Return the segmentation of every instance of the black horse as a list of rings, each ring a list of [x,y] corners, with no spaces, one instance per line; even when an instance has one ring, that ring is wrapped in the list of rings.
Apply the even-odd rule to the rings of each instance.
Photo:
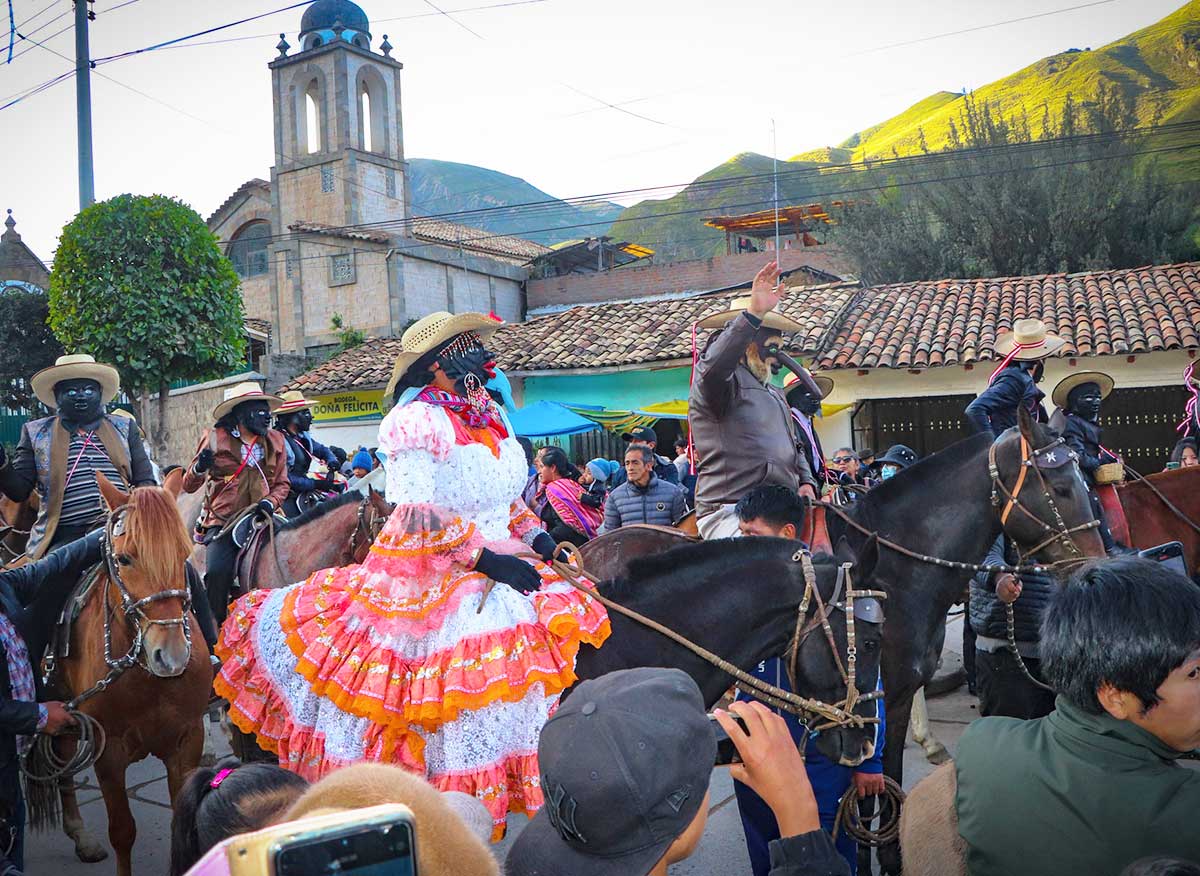
[[[801,564],[793,559],[799,545],[793,541],[771,538],[748,538],[704,543],[686,543],[660,554],[629,560],[626,575],[598,585],[599,593],[665,626],[748,672],[767,659],[783,655],[795,632],[806,584]],[[713,707],[733,682],[729,675],[657,632],[610,609],[612,635],[602,648],[581,647],[575,671],[581,680],[634,666],[679,667],[697,681],[708,706]],[[818,626],[802,641],[796,666],[796,693],[831,704],[840,703],[846,696],[846,685],[824,632]],[[842,544],[837,557],[815,556],[816,587],[827,604],[834,596],[840,562],[852,562],[851,579],[856,590],[864,587],[877,560],[874,539],[864,539],[855,557]],[[855,766],[873,754],[873,729],[846,727],[824,730],[817,736],[817,747],[833,761]],[[854,680],[861,694],[875,691],[879,676],[881,624],[856,619],[857,663]],[[832,607],[827,613],[840,660],[846,660],[847,620],[845,612]],[[876,716],[876,701],[868,700],[856,705],[854,712],[867,718]],[[814,599],[806,616],[811,620],[817,607]]]
[[[1069,561],[1081,556],[1104,556],[1096,529],[1079,529],[1069,537],[1063,533],[1093,519],[1087,488],[1076,464],[1063,456],[1066,448],[1058,447],[1055,459],[1039,456],[1037,470],[1026,464],[1034,452],[1053,445],[1058,434],[1021,416],[1021,423],[995,440],[994,460],[1002,489],[995,490],[988,460],[994,443],[988,435],[975,435],[900,472],[848,507],[848,514],[861,528],[919,554],[967,564],[980,563],[1002,530],[1000,518],[1009,494],[1016,489],[1022,467],[1026,469],[1017,504],[1010,511],[1003,529],[1024,552],[1036,547],[1039,562]],[[913,695],[932,677],[944,637],[946,613],[955,601],[961,600],[970,572],[914,559],[881,545],[872,580],[861,585],[888,592],[886,631],[881,659],[887,721],[883,759],[885,774],[900,783]],[[852,547],[869,541],[862,531],[830,514],[830,537],[847,539]],[[886,872],[898,872],[898,862],[880,850]]]

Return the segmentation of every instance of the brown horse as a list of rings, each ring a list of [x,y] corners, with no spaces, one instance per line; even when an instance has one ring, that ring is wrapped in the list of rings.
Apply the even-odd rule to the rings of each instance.
[[[1156,493],[1155,489],[1196,525],[1200,527],[1200,467],[1191,467],[1147,475],[1144,480],[1132,480],[1118,486],[1117,492],[1129,526],[1131,546],[1142,550],[1175,540],[1182,543],[1188,568],[1193,574],[1200,570],[1200,531],[1172,511]]]
[[[110,513],[111,542],[90,595],[72,628],[69,656],[60,661],[58,684],[66,697],[79,700],[78,711],[93,718],[103,730],[107,742],[95,768],[105,802],[109,825],[109,838],[116,854],[118,876],[129,876],[136,828],[127,797],[125,777],[128,766],[152,754],[164,763],[172,802],[188,772],[198,766],[204,739],[203,722],[213,674],[199,628],[189,612],[185,562],[192,545],[177,512],[174,493],[155,487],[140,487],[127,496],[97,472],[97,480]],[[64,827],[79,816],[73,791],[64,795]],[[112,674],[106,657],[118,663],[127,655],[129,666],[105,685],[99,684]]]
[[[0,494],[0,567],[7,567],[14,564],[23,557],[32,527],[37,517],[39,506],[39,495],[34,491],[23,502],[16,502]]]

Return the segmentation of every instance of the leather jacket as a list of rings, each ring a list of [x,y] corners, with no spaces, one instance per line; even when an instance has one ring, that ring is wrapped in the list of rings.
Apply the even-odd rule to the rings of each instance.
[[[817,485],[804,454],[799,450],[795,426],[789,406],[780,391],[761,382],[741,360],[760,327],[750,314],[740,314],[712,339],[698,362],[689,398],[689,421],[698,458],[696,496],[697,515],[703,518],[723,505],[734,504],[750,490],[764,484],[781,484],[795,490],[804,484]]]
[[[222,526],[239,512],[265,498],[270,500],[278,511],[289,495],[286,451],[282,434],[271,428],[263,440],[265,451],[260,470],[254,464],[241,465],[246,443],[223,428],[214,426],[201,440],[183,478],[183,491],[192,494],[207,484],[200,528]],[[195,471],[196,459],[205,448],[214,449],[214,464],[202,474]]]

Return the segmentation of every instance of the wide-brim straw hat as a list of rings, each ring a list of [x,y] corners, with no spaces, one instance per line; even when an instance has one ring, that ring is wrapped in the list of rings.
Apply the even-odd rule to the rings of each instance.
[[[740,315],[748,310],[752,299],[750,295],[733,299],[729,309],[706,317],[697,322],[697,329],[713,329],[723,327]],[[800,323],[776,310],[772,310],[765,315],[762,322],[762,327],[786,333],[801,333],[806,330]]]
[[[434,350],[461,334],[474,331],[482,337],[488,336],[503,325],[502,321],[481,313],[473,312],[454,314],[444,311],[438,311],[423,317],[406,330],[401,339],[401,352],[395,361],[392,373],[384,394],[385,403],[389,403],[396,386],[407,371],[421,356]]]
[[[1097,371],[1080,371],[1065,378],[1056,385],[1052,393],[1052,402],[1058,407],[1066,411],[1069,393],[1077,387],[1089,383],[1094,383],[1098,385],[1102,399],[1108,397],[1114,389],[1114,380],[1110,375]]]
[[[239,404],[252,401],[266,401],[270,410],[275,413],[283,403],[281,398],[264,392],[260,384],[254,381],[240,382],[225,390],[223,401],[217,405],[213,412],[213,420],[219,420],[234,409]]]
[[[284,414],[312,408],[316,406],[318,402],[306,398],[301,391],[291,390],[280,394],[281,405],[275,410],[275,414]]]
[[[1000,335],[995,344],[995,352],[1001,359],[1010,357],[1014,360],[1031,361],[1045,358],[1060,350],[1067,342],[1059,336],[1049,333],[1044,322],[1039,319],[1022,319],[1015,321],[1012,331]]]
[[[814,374],[810,373],[810,377],[820,392],[820,398],[824,399],[831,393],[834,387],[834,381],[830,378],[824,375]],[[784,383],[784,391],[785,397],[789,395],[795,389],[803,386],[798,376],[790,372]]]
[[[103,404],[109,403],[120,391],[120,381],[118,372],[114,367],[97,362],[90,354],[69,354],[58,357],[55,365],[41,370],[32,377],[30,383],[37,398],[49,408],[54,409],[58,406],[54,393],[54,386],[65,380],[82,379],[92,379],[100,384]]]

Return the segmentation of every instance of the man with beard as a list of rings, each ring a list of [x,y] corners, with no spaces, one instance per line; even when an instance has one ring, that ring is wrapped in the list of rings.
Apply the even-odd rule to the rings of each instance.
[[[338,482],[334,476],[340,465],[333,451],[313,438],[309,431],[313,422],[312,409],[316,403],[305,398],[300,391],[288,391],[281,395],[282,404],[275,412],[276,428],[284,438],[285,444],[290,492],[285,504],[285,512],[288,517],[298,516],[304,508],[299,507],[303,494],[340,492],[345,489],[344,483]],[[329,468],[328,474],[323,478],[311,478],[309,474],[314,458],[323,461]]]
[[[156,485],[153,466],[134,418],[105,413],[105,405],[119,394],[119,374],[113,366],[97,363],[91,355],[75,354],[58,357],[56,364],[35,374],[29,381],[38,399],[57,414],[25,423],[17,448],[9,459],[0,446],[0,491],[17,503],[25,501],[36,487],[40,500],[39,512],[29,537],[25,554],[32,560],[40,559],[53,549],[84,537],[103,522],[107,512],[96,478],[98,472],[123,489]],[[28,642],[32,661],[38,664],[61,605],[43,599],[29,625],[34,632]],[[203,588],[189,575],[197,620],[208,645],[216,644],[216,630],[209,615]]]
[[[272,412],[283,402],[280,398],[265,393],[257,382],[244,382],[226,390],[223,401],[214,410],[215,426],[205,434],[183,479],[183,490],[191,494],[207,484],[198,530],[203,530],[207,546],[205,584],[214,613],[219,623],[225,620],[234,575],[237,549],[230,534],[219,535],[224,526],[247,508],[254,507],[261,516],[270,517],[281,508],[289,493],[286,451],[282,434],[270,428]]]
[[[730,310],[702,319],[696,327],[722,329],[710,338],[696,366],[689,398],[689,421],[698,458],[696,500],[698,528],[705,539],[735,537],[740,533],[735,507],[738,500],[755,487],[773,482],[798,491],[801,496],[816,498],[816,483],[804,454],[798,451],[796,426],[787,402],[779,391],[768,384],[773,369],[779,369],[783,332],[802,332],[803,326],[774,310],[784,293],[777,262],[770,262],[755,276],[750,296],[734,300]]]

